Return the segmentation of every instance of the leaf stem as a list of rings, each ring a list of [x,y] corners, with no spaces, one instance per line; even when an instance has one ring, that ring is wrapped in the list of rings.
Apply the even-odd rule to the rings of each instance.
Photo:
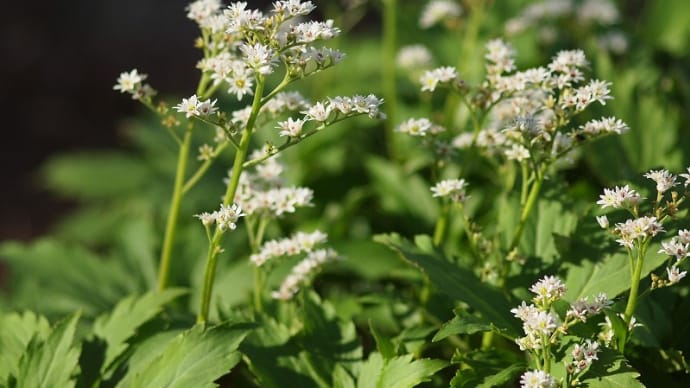
[[[384,98],[388,102],[386,110],[387,117],[385,125],[386,144],[389,158],[396,160],[398,157],[394,134],[394,128],[396,121],[396,101],[397,97],[396,78],[396,66],[395,62],[397,23],[397,0],[383,0],[383,55],[382,78],[384,94]]]
[[[435,225],[434,233],[433,238],[433,242],[434,246],[438,247],[442,244],[445,237],[451,207],[449,201],[444,201],[441,211]]]
[[[157,290],[161,291],[166,288],[169,276],[172,251],[175,235],[177,221],[182,200],[184,193],[184,182],[186,169],[191,143],[191,138],[193,126],[191,121],[186,130],[178,152],[178,160],[174,184],[173,193],[170,204],[159,265]]]

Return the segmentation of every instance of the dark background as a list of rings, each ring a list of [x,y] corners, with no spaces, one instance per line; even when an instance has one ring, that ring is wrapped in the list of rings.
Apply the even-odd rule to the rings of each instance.
[[[121,147],[118,128],[123,119],[141,111],[142,107],[125,95],[111,90],[119,73],[134,68],[150,75],[149,81],[164,95],[181,95],[192,89],[199,78],[194,66],[200,55],[192,46],[198,31],[193,21],[187,19],[184,9],[189,2],[185,0],[71,0],[35,2],[8,2],[0,14],[0,104],[2,115],[2,140],[0,144],[0,163],[3,183],[0,192],[0,239],[28,239],[47,231],[53,221],[73,205],[53,196],[41,187],[37,170],[50,155],[82,149]],[[249,1],[251,7],[266,7],[271,1]]]

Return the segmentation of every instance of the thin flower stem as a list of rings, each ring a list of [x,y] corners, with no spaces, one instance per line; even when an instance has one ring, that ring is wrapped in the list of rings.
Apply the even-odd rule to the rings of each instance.
[[[178,156],[178,160],[173,192],[165,232],[159,265],[157,288],[160,291],[166,288],[169,276],[171,258],[175,235],[176,226],[180,208],[184,192],[183,188],[188,157],[191,144],[191,139],[193,124],[190,122],[179,149]]]
[[[438,247],[442,244],[446,234],[447,226],[450,212],[451,208],[450,204],[445,200],[436,223],[433,238],[433,242],[434,246]]]
[[[522,208],[519,224],[509,249],[509,252],[517,248],[520,242],[524,228],[539,195],[544,179],[544,174],[543,170],[538,170],[536,173],[536,179],[531,188],[525,204]]]
[[[239,184],[240,177],[242,173],[250,144],[254,126],[262,105],[262,98],[264,87],[264,78],[260,75],[257,79],[257,84],[254,95],[251,112],[239,144],[239,148],[236,153],[231,173],[230,181],[223,199],[223,205],[229,205],[234,198]],[[197,319],[198,324],[207,322],[211,297],[213,288],[217,263],[217,253],[220,249],[223,233],[217,227],[209,247],[209,254],[207,260],[205,271],[203,287],[201,295],[200,310]]]
[[[631,286],[630,293],[624,313],[624,321],[626,330],[629,330],[629,326],[633,316],[637,304],[640,280],[646,254],[650,239],[642,242],[638,254],[635,264],[634,272],[631,281]],[[625,342],[629,339],[630,333],[628,332],[626,336],[626,341],[622,342],[625,347]],[[620,349],[622,353],[625,349]]]
[[[383,0],[383,55],[382,78],[384,94],[384,98],[387,102],[386,107],[387,118],[385,124],[386,144],[389,158],[396,160],[398,157],[394,134],[394,127],[396,123],[396,101],[397,97],[396,78],[396,66],[395,62],[397,25],[397,0]]]
[[[551,362],[550,345],[547,336],[542,336],[542,341],[543,357],[544,361],[543,368],[544,372],[549,373],[550,373],[551,366]]]

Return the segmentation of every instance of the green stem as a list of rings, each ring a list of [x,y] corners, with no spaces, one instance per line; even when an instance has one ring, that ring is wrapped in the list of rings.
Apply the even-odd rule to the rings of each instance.
[[[549,341],[547,336],[542,336],[542,346],[544,363],[543,366],[543,371],[547,373],[550,373],[551,365],[551,358]]]
[[[383,0],[383,55],[382,78],[384,94],[384,98],[387,103],[386,108],[387,118],[385,124],[386,143],[389,159],[397,160],[397,152],[394,134],[394,128],[396,121],[396,102],[397,98],[396,81],[396,66],[395,62],[396,52],[397,15],[396,17],[397,4],[397,0]]]
[[[450,204],[446,202],[443,206],[440,214],[437,220],[435,227],[433,238],[433,242],[434,246],[440,246],[443,242],[446,233],[449,215],[450,213]]]
[[[230,143],[227,141],[220,144],[213,153],[212,157],[205,161],[185,183],[183,187],[183,193],[187,194],[186,193],[194,187],[207,171],[211,166],[213,162],[220,154]]]
[[[182,200],[184,193],[183,187],[186,169],[191,143],[192,126],[191,122],[186,131],[178,152],[178,160],[174,184],[173,194],[171,200],[160,259],[158,276],[157,289],[160,291],[166,288],[169,276],[171,258],[175,235],[176,227]]]
[[[238,187],[243,168],[251,141],[251,135],[262,105],[262,98],[264,86],[264,77],[258,76],[252,106],[252,110],[245,129],[244,130],[235,156],[230,179],[223,201],[223,205],[229,205],[234,198]],[[222,241],[223,233],[217,227],[209,247],[209,251],[205,271],[203,287],[201,295],[200,310],[197,319],[197,323],[205,323],[208,319],[209,308],[214,282],[217,263],[217,253],[220,249],[220,245]]]
[[[640,280],[647,249],[648,247],[649,241],[643,241],[639,251],[631,281],[631,286],[630,293],[624,313],[624,322],[626,326],[626,332],[628,329],[631,321],[637,304]],[[629,338],[629,332],[625,341]],[[621,348],[621,352],[625,351]]]
[[[262,296],[263,288],[263,276],[262,269],[258,266],[254,266],[254,296],[253,294],[254,300],[254,307],[256,313],[261,313],[263,310],[263,300]]]
[[[511,243],[509,250],[510,252],[517,248],[520,242],[524,228],[539,195],[544,179],[544,173],[541,171],[537,171],[536,181],[533,183],[526,201],[521,212],[519,224]]]

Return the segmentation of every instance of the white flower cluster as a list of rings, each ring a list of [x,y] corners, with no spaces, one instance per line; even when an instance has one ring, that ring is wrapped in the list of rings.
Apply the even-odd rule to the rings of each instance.
[[[434,197],[449,197],[452,201],[460,203],[464,202],[468,197],[466,191],[467,182],[463,179],[447,179],[439,182],[431,188]]]
[[[122,72],[118,78],[117,83],[113,88],[113,90],[118,90],[122,93],[128,93],[132,95],[132,99],[137,100],[143,100],[148,99],[155,95],[156,91],[148,84],[144,84],[143,82],[147,77],[147,75],[139,73],[137,69],[134,69],[129,72]]]
[[[361,114],[365,114],[372,118],[376,118],[381,119],[385,118],[385,114],[380,111],[380,107],[384,101],[371,94],[367,96],[356,95],[352,97],[338,97],[330,98],[324,102],[319,102],[309,107],[301,113],[305,114],[304,120],[320,122],[327,122]]]
[[[659,233],[664,231],[663,226],[654,216],[644,216],[634,219],[629,219],[622,223],[617,223],[614,228],[614,232],[621,237],[616,240],[621,246],[631,249],[635,246],[635,241],[640,242],[655,236]]]
[[[538,38],[545,43],[552,43],[557,40],[559,31],[562,20],[576,21],[582,27],[591,29],[591,31],[597,32],[601,29],[594,26],[596,25],[606,27],[598,38],[603,48],[619,54],[627,50],[627,39],[623,33],[618,30],[610,28],[620,20],[620,13],[612,0],[587,0],[583,1],[567,0],[542,0],[544,1],[529,4],[515,17],[506,22],[505,31],[507,35],[517,35],[531,28],[538,28]]]
[[[401,123],[395,130],[402,133],[405,133],[411,136],[417,136],[422,137],[428,134],[432,135],[436,135],[446,130],[442,127],[433,123],[427,118],[423,118],[417,119],[411,118]]]
[[[190,4],[187,9],[189,18],[197,22],[202,29],[203,37],[200,42],[208,54],[197,65],[203,72],[208,74],[216,86],[226,83],[228,93],[234,95],[240,100],[247,95],[252,95],[257,76],[265,76],[274,72],[279,62],[284,63],[289,74],[295,79],[322,70],[339,62],[343,57],[343,53],[327,48],[316,48],[308,45],[316,41],[330,39],[338,35],[340,30],[333,26],[333,21],[320,22],[316,21],[295,22],[296,18],[308,15],[317,7],[310,1],[288,0],[274,2],[271,10],[267,13],[247,8],[247,2],[235,2],[223,10],[218,0],[199,0]]]
[[[589,368],[594,361],[598,360],[598,356],[600,345],[598,342],[587,339],[583,344],[576,344],[571,352],[572,360],[571,364],[567,366],[567,371],[572,374],[578,374],[583,372]]]
[[[291,272],[284,280],[278,290],[272,292],[272,297],[283,301],[292,299],[296,295],[299,290],[301,285],[307,283],[314,274],[320,270],[323,265],[339,258],[337,252],[329,248],[316,250],[309,252],[305,258],[292,268]]]
[[[188,98],[183,98],[182,102],[175,106],[174,108],[177,112],[184,113],[187,118],[197,116],[206,117],[216,113],[218,109],[215,105],[218,100],[212,100],[208,99],[204,101],[199,100],[196,94],[195,94]]]
[[[559,387],[554,377],[547,373],[543,371],[539,370],[531,370],[526,372],[521,376],[520,381],[520,388],[554,388]]]
[[[459,148],[475,145],[490,155],[503,155],[506,159],[521,162],[529,160],[534,164],[569,158],[570,153],[583,141],[607,134],[622,134],[628,130],[627,125],[614,117],[607,117],[591,121],[578,127],[570,127],[571,118],[596,102],[605,105],[610,98],[610,82],[593,79],[587,81],[582,70],[590,65],[582,50],[560,51],[547,66],[531,68],[523,71],[516,71],[515,60],[515,51],[512,46],[500,39],[495,39],[487,42],[485,53],[487,77],[472,100],[475,109],[487,111],[489,122],[476,134],[461,134],[453,140],[453,145]],[[442,68],[426,72],[422,79],[422,90],[434,90],[437,86],[447,83],[458,88],[464,85],[452,68]]]
[[[242,210],[242,209],[239,205],[235,204],[228,206],[221,204],[220,209],[211,213],[205,212],[194,216],[198,218],[206,228],[215,223],[220,231],[233,230],[238,226],[236,224],[240,217],[247,215]]]
[[[244,171],[240,178],[240,183],[234,200],[243,208],[247,215],[263,214],[278,217],[286,213],[294,213],[298,207],[312,206],[313,191],[305,187],[286,187],[281,177],[284,167],[276,158],[272,157],[257,165],[253,169]],[[266,151],[258,150],[252,154],[251,159],[260,159]]]
[[[311,233],[299,232],[290,237],[278,240],[270,240],[265,242],[261,247],[258,253],[255,253],[250,256],[250,261],[257,266],[261,266],[271,259],[278,258],[284,256],[292,256],[307,252],[312,252],[313,248],[327,241],[327,235],[317,230]]]
[[[587,298],[579,300],[571,305],[566,314],[565,322],[559,324],[559,317],[549,310],[553,303],[561,299],[566,291],[565,285],[556,276],[545,276],[530,287],[530,291],[535,294],[532,304],[527,304],[523,301],[520,306],[511,309],[511,313],[523,322],[524,337],[517,338],[516,342],[521,350],[530,350],[541,349],[545,338],[551,340],[551,336],[557,331],[563,334],[567,332],[568,327],[577,322],[585,322],[588,317],[599,313],[605,308],[610,306],[611,302],[605,294],[599,294],[592,303],[587,302]]]
[[[461,15],[462,9],[456,2],[448,0],[431,0],[423,9],[419,22],[420,27],[425,28],[423,29],[429,28],[439,23],[450,21],[457,18]]]
[[[452,67],[440,67],[435,69],[426,71],[420,76],[421,90],[425,91],[433,92],[439,84],[446,86],[452,86],[458,79],[458,74],[456,69]]]
[[[641,200],[640,195],[633,189],[632,189],[627,185],[620,187],[617,186],[613,189],[604,188],[604,194],[600,195],[600,200],[596,202],[604,209],[608,207],[617,208],[630,208],[638,205]]]
[[[601,293],[594,298],[593,302],[589,302],[587,297],[582,298],[571,304],[570,308],[566,311],[566,318],[573,318],[585,323],[587,319],[590,316],[598,314],[605,308],[610,307],[613,302],[603,293]]]
[[[662,242],[662,248],[657,252],[676,258],[675,262],[669,267],[667,267],[667,274],[670,284],[674,284],[677,283],[687,275],[687,271],[681,271],[678,266],[686,257],[690,257],[690,230],[686,229],[682,229],[678,231],[678,235],[673,237],[668,241]]]
[[[656,183],[656,189],[658,193],[663,193],[671,188],[676,185],[676,181],[677,177],[669,172],[670,171],[663,169],[658,170],[652,170],[645,174],[644,176],[652,180]]]

